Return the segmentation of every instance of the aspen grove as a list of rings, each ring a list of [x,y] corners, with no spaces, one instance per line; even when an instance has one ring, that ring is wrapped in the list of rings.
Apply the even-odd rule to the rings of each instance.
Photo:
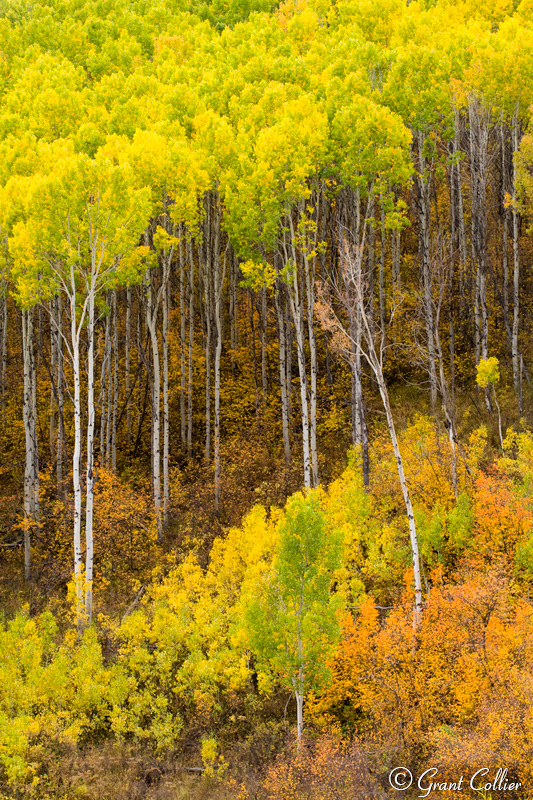
[[[359,800],[389,796],[388,774],[401,765],[416,775],[438,764],[442,784],[485,766],[493,777],[504,766],[519,798],[533,798],[533,600],[533,333],[533,1],[527,0],[139,0],[0,0],[0,798],[176,798],[235,800]],[[510,796],[499,777],[486,797]]]

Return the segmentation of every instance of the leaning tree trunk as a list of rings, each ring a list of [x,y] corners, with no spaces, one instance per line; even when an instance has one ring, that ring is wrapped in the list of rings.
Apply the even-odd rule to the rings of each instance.
[[[415,600],[413,623],[415,630],[419,627],[423,608],[421,575],[417,533],[412,503],[404,469],[403,460],[399,445],[389,398],[388,390],[383,371],[383,357],[384,335],[376,337],[375,327],[368,311],[364,287],[364,279],[361,267],[361,250],[351,253],[345,244],[344,259],[345,285],[349,285],[354,294],[355,303],[360,308],[362,336],[367,349],[361,348],[361,354],[366,360],[371,369],[378,386],[386,416],[387,425],[396,462],[398,474],[408,520],[414,576]]]

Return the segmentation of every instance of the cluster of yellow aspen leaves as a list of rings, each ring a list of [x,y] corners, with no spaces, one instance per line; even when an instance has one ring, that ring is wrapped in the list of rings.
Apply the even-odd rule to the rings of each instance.
[[[25,582],[51,594],[49,608],[7,614],[0,628],[0,784],[34,795],[45,780],[40,751],[113,739],[169,753],[194,730],[208,771],[223,776],[227,743],[279,727],[288,695],[301,759],[304,728],[357,737],[374,757],[371,773],[384,773],[399,760],[417,769],[438,760],[443,775],[478,764],[507,766],[524,785],[533,780],[533,676],[530,583],[533,567],[531,334],[530,215],[533,199],[533,5],[531,0],[308,0],[220,2],[81,0],[0,2],[0,328],[1,568],[10,574],[22,554]],[[246,479],[269,499],[268,482],[277,482],[286,509],[256,506],[233,528],[231,507]],[[136,598],[121,619],[104,606],[123,567]],[[273,770],[256,797],[293,798]],[[196,527],[207,503],[217,536]],[[71,576],[72,620],[58,597]],[[351,444],[349,466],[339,475],[338,462]],[[134,581],[157,563],[152,582]]]

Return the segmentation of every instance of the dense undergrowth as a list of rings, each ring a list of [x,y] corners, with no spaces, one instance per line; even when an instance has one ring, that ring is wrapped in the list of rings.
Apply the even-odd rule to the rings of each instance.
[[[363,489],[358,451],[351,451],[348,465],[327,487],[291,496],[286,508],[256,504],[238,524],[213,533],[209,552],[176,530],[162,546],[150,532],[150,505],[126,482],[102,472],[99,507],[109,523],[97,570],[101,608],[96,623],[78,635],[69,602],[43,569],[41,590],[35,584],[33,605],[6,612],[0,636],[0,755],[4,797],[75,798],[314,798],[376,797],[387,793],[387,772],[401,762],[416,774],[438,762],[443,777],[473,770],[480,763],[494,771],[503,763],[527,788],[533,753],[533,730],[529,711],[533,697],[533,636],[530,582],[533,575],[532,521],[533,434],[508,430],[503,452],[496,453],[487,425],[476,428],[462,441],[457,499],[451,484],[448,442],[431,417],[417,416],[402,430],[401,443],[415,505],[425,586],[425,605],[421,627],[413,634],[413,586],[407,527],[392,452],[386,435],[374,438],[371,491]],[[342,559],[329,568],[328,581],[337,623],[321,643],[322,674],[305,686],[305,748],[299,754],[294,747],[295,706],[287,676],[291,666],[259,648],[250,602],[265,595],[265,582],[282,558],[281,542],[297,510],[314,503],[324,523],[324,542],[342,541]],[[60,540],[64,526],[60,505],[46,517]],[[176,520],[187,487],[175,481]],[[139,563],[137,535],[153,543]]]

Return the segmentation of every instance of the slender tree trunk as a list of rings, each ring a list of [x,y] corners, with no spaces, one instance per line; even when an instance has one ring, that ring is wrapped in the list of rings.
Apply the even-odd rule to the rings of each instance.
[[[281,406],[282,426],[285,464],[288,466],[291,461],[291,454],[289,428],[289,416],[287,394],[287,366],[285,326],[285,321],[283,311],[283,302],[280,296],[282,290],[282,286],[281,282],[278,278],[274,294],[274,301],[278,326],[279,356],[279,367],[281,394]]]
[[[299,285],[299,280],[295,247],[295,237],[292,219],[289,212],[288,216],[290,231],[290,244],[293,268],[292,286],[288,285],[288,298],[296,337],[300,390],[302,434],[303,465],[304,471],[304,484],[305,488],[311,488],[312,484],[309,417],[307,375],[305,353],[305,340],[303,316],[303,302]]]
[[[157,305],[154,301],[152,285],[151,284],[153,276],[149,274],[146,277],[147,296],[146,301],[146,323],[150,336],[152,355],[152,369],[153,373],[152,386],[152,481],[154,502],[157,524],[157,539],[162,540],[162,515],[161,492],[161,459],[160,426],[161,384],[160,353],[157,332]]]
[[[57,315],[55,319],[57,348],[57,370],[56,374],[58,417],[58,425],[56,449],[56,479],[58,491],[62,497],[63,493],[63,461],[65,457],[65,438],[64,411],[63,407],[64,403],[63,358],[63,323],[62,300],[61,295],[57,295],[56,306]]]
[[[163,524],[166,529],[168,523],[168,517],[170,501],[169,458],[169,365],[168,326],[169,303],[168,280],[165,280],[163,295],[162,299],[163,313],[162,341],[163,353]]]
[[[295,695],[297,710],[297,748],[299,752],[302,750],[303,736],[303,709],[304,697],[303,692],[296,688],[295,691]],[[295,682],[301,683],[300,679],[295,679]]]
[[[375,307],[375,230],[373,225],[369,223],[368,228],[368,246],[367,250],[368,264],[368,273],[369,285],[368,289],[369,299],[369,313],[373,318]],[[378,301],[380,309],[380,317],[383,304],[383,270],[380,263],[380,273],[378,277]],[[369,216],[373,218],[375,211],[375,198],[373,194],[370,199]]]
[[[180,427],[182,451],[185,452],[187,439],[186,426],[187,421],[186,418],[186,308],[185,285],[185,256],[183,242],[183,227],[180,222],[179,233],[179,281],[180,303]]]
[[[82,439],[81,422],[81,402],[80,379],[81,375],[80,354],[80,336],[76,316],[76,284],[73,266],[71,270],[70,304],[71,347],[72,351],[74,400],[74,435],[73,468],[74,512],[73,529],[74,561],[74,572],[76,596],[77,620],[78,632],[82,631],[84,623],[83,569],[81,550],[81,531],[82,497],[81,476],[80,472],[81,464]]]
[[[7,288],[3,280],[1,307],[0,311],[1,325],[0,352],[0,409],[3,423],[5,423],[6,401],[7,360],[7,339],[8,317],[8,299]]]
[[[426,330],[428,347],[431,406],[435,406],[437,398],[437,388],[436,365],[434,346],[434,322],[432,314],[433,305],[432,298],[433,287],[430,262],[430,221],[431,207],[430,203],[431,191],[431,168],[428,164],[424,151],[425,143],[425,135],[419,131],[417,136],[418,146],[418,167],[417,176],[418,198],[419,234],[419,254],[421,266],[424,295],[424,304],[426,311]]]
[[[379,269],[379,306],[380,330],[385,331],[386,310],[385,287],[385,270],[386,248],[385,212],[383,207],[383,203],[381,203],[381,229],[380,233],[381,243]]]
[[[317,407],[317,363],[316,340],[314,325],[314,307],[315,303],[314,292],[314,284],[315,274],[305,253],[303,257],[307,299],[307,320],[310,361],[309,381],[310,385],[309,400],[309,439],[312,476],[312,483],[314,487],[319,486],[319,475],[316,433]]]
[[[117,304],[117,290],[113,289],[111,294],[112,302],[111,307],[113,330],[113,398],[111,428],[111,466],[113,473],[116,473],[117,453],[117,420],[119,396],[119,334]]]
[[[261,365],[262,387],[262,398],[264,413],[265,413],[267,404],[268,388],[267,361],[267,296],[266,287],[261,288]]]
[[[284,320],[285,328],[286,354],[286,366],[287,404],[287,408],[289,431],[289,436],[292,429],[292,362],[293,352],[294,330],[290,320],[290,304],[287,296],[285,300],[285,304],[283,316]]]
[[[255,409],[256,420],[259,426],[261,417],[260,414],[259,388],[258,379],[258,367],[256,345],[256,337],[254,317],[254,293],[251,288],[249,293],[250,301],[250,323],[253,367],[254,387]]]
[[[476,309],[475,315],[477,328],[476,339],[479,344],[479,356],[483,359],[488,358],[488,310],[486,280],[487,236],[486,193],[488,149],[488,113],[484,108],[480,111],[478,101],[471,97],[469,105],[470,135],[470,161],[472,204],[472,242],[473,256],[477,272],[477,286]],[[489,394],[485,391],[485,401],[489,412],[491,407]]]
[[[22,311],[23,353],[24,379],[23,414],[26,448],[24,488],[24,513],[25,517],[24,534],[24,546],[25,582],[29,581],[31,577],[31,536],[39,522],[39,479],[36,407],[36,379],[33,320],[33,309]]]
[[[214,377],[214,473],[215,495],[215,512],[219,513],[221,490],[220,429],[220,389],[222,341],[223,336],[222,325],[222,293],[226,267],[227,247],[224,257],[224,269],[221,273],[220,242],[220,206],[217,201],[215,222],[214,263],[214,294],[216,335]]]
[[[375,375],[386,414],[388,428],[397,465],[397,469],[407,514],[410,534],[415,588],[415,627],[419,626],[423,607],[422,598],[422,587],[416,527],[412,504],[404,470],[403,461],[397,437],[386,384],[382,370],[378,369]]]
[[[132,427],[131,416],[131,403],[130,399],[131,389],[131,378],[130,374],[131,366],[131,357],[130,353],[131,343],[131,319],[132,291],[131,287],[127,287],[126,292],[126,310],[125,333],[125,381],[126,403],[126,419],[127,437],[128,449],[131,445],[131,431]]]
[[[368,312],[365,300],[364,284],[361,267],[361,252],[350,253],[345,247],[344,258],[345,284],[350,285],[354,292],[356,305],[360,308],[362,335],[366,345],[366,350],[361,349],[361,354],[366,360],[374,375],[380,394],[385,412],[389,434],[395,457],[397,469],[408,520],[414,573],[415,595],[415,604],[413,622],[415,630],[419,627],[423,608],[421,575],[416,526],[410,494],[405,475],[403,461],[398,441],[386,383],[383,371],[383,363],[382,356],[384,341],[383,333],[376,342],[376,333]]]
[[[105,463],[108,468],[111,463],[111,441],[112,437],[111,433],[112,423],[112,377],[113,373],[112,368],[113,333],[112,328],[112,309],[110,300],[111,296],[111,291],[107,291],[107,299],[110,311],[106,318],[106,362],[107,366],[106,371],[106,415],[105,456]]]
[[[206,372],[205,389],[205,414],[206,418],[205,429],[205,460],[208,465],[211,458],[211,361],[212,339],[211,291],[211,277],[208,270],[204,269],[204,295],[205,329],[206,333],[205,344]]]
[[[193,408],[193,366],[194,344],[194,265],[192,243],[188,240],[187,245],[189,260],[189,330],[188,353],[188,401],[187,424],[187,452],[188,458],[191,458],[192,452]]]
[[[91,625],[92,617],[93,587],[93,549],[94,487],[95,481],[94,458],[95,401],[94,390],[94,342],[95,308],[94,263],[89,291],[87,335],[88,340],[87,355],[87,428],[86,449],[87,453],[86,474],[86,499],[85,522],[86,555],[85,560],[85,622]]]
[[[506,330],[510,330],[509,315],[509,279],[508,256],[508,219],[509,215],[505,200],[508,189],[508,185],[507,144],[505,134],[505,126],[502,120],[500,127],[501,163],[502,193],[502,230],[503,248],[502,259],[503,281],[503,311]]]
[[[213,244],[212,239],[214,232],[212,218],[212,195],[208,194],[205,201],[206,215],[205,219],[203,244],[204,258],[200,258],[200,246],[199,250],[199,261],[202,271],[202,278],[204,293],[204,301],[203,308],[204,316],[206,377],[205,378],[205,460],[208,465],[211,459],[211,385],[212,376],[211,372],[213,308],[212,287],[213,273]]]
[[[301,304],[297,276],[295,272],[293,280],[293,285],[292,292],[289,292],[289,299],[296,337],[298,366],[299,371],[300,385],[301,414],[302,428],[302,441],[304,476],[304,486],[311,489],[311,467],[309,437],[309,421],[307,387],[307,377],[305,359],[305,346]]]
[[[519,375],[519,363],[520,359],[518,339],[520,319],[520,274],[519,251],[519,215],[516,206],[516,186],[517,180],[515,155],[519,148],[519,128],[518,111],[515,111],[512,122],[513,168],[513,201],[512,208],[513,252],[513,314],[512,337],[512,350],[513,380],[515,391],[519,393],[520,376]]]
[[[52,465],[55,462],[57,438],[57,408],[55,378],[57,370],[57,338],[53,320],[55,319],[56,313],[56,296],[49,302],[49,312],[51,320],[50,333],[50,373],[51,377],[50,386],[49,428],[49,441],[50,461]]]

